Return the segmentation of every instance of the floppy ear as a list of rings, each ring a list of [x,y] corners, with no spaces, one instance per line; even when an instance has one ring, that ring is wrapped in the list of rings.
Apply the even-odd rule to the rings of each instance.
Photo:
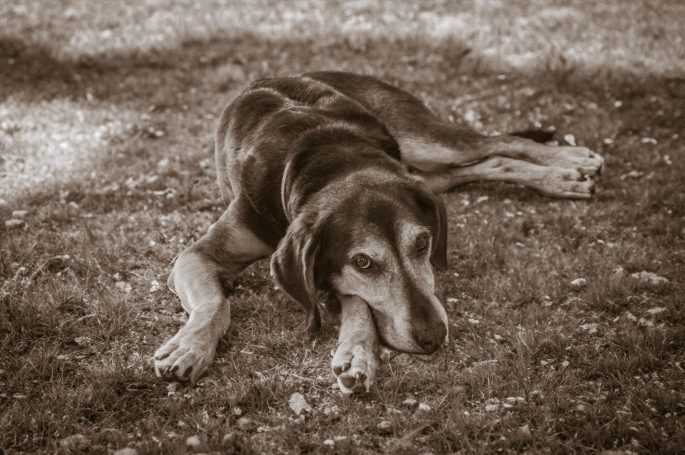
[[[429,217],[433,236],[433,240],[431,254],[431,262],[436,269],[443,270],[447,268],[447,223],[445,206],[439,198],[423,188],[419,188],[415,193],[418,204],[424,212]]]
[[[318,304],[326,299],[317,288],[315,282],[315,269],[320,250],[320,229],[310,221],[306,220],[304,216],[300,216],[293,221],[284,237],[281,241],[271,259],[271,273],[278,286],[282,289],[294,300],[303,305],[307,314],[306,328],[311,333],[317,333],[320,328],[320,316]]]

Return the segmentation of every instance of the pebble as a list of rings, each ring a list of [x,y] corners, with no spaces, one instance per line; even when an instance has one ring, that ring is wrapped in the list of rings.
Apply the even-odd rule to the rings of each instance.
[[[26,210],[14,210],[12,213],[12,218],[22,219],[25,218],[28,213],[28,211]]]
[[[23,220],[19,219],[10,219],[5,221],[5,227],[10,228],[17,228],[22,226],[26,223]]]
[[[125,448],[119,449],[113,452],[113,455],[137,455],[137,450],[133,448],[127,447]]]
[[[564,140],[570,145],[572,146],[576,146],[576,139],[574,135],[572,134],[567,134],[563,136]]]
[[[418,405],[418,410],[422,412],[427,412],[432,410],[432,407],[426,403],[423,402]]]
[[[417,400],[413,398],[408,398],[402,402],[402,404],[408,407],[412,408],[417,406],[418,404]]]
[[[383,420],[377,424],[377,429],[381,431],[382,432],[390,432],[392,428],[392,426],[391,422],[386,420]]]
[[[570,282],[570,285],[575,288],[581,288],[586,286],[587,282],[588,281],[584,278],[576,278]]]
[[[643,327],[653,327],[654,325],[654,323],[644,318],[641,318],[637,321],[638,325],[639,325]]]
[[[186,446],[192,449],[196,449],[200,447],[202,443],[198,435],[194,435],[189,437],[186,439]]]
[[[485,405],[485,411],[488,412],[495,412],[499,409],[500,405],[496,403],[492,404],[489,404]]]
[[[598,324],[596,323],[588,323],[580,325],[580,328],[585,331],[589,334],[594,334],[598,332]]]
[[[68,451],[85,451],[89,447],[90,443],[88,438],[81,434],[76,434],[63,438],[59,443],[62,448]]]
[[[302,414],[304,412],[309,413],[313,410],[302,394],[298,392],[292,394],[288,402],[290,407],[295,414],[298,415]]]
[[[658,275],[652,272],[643,271],[641,272],[631,273],[630,277],[644,283],[649,284],[653,286],[659,286],[664,285],[669,283],[669,280],[666,278]]]
[[[646,312],[651,315],[656,315],[666,311],[666,308],[664,307],[655,307],[648,309]]]
[[[329,448],[333,448],[335,445],[335,443],[333,439],[327,439],[323,441],[323,445]]]
[[[249,427],[252,423],[252,421],[250,418],[246,417],[242,417],[238,419],[236,423],[240,428],[245,429]]]

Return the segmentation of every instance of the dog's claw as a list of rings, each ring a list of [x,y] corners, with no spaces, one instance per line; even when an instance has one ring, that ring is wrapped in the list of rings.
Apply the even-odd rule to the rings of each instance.
[[[187,331],[183,328],[171,339],[164,344],[154,355],[156,376],[166,380],[187,381],[195,383],[213,359],[216,345],[211,338],[198,339],[197,334]]]

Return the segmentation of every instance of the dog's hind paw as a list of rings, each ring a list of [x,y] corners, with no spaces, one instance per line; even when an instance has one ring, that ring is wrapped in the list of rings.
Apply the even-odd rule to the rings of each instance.
[[[340,390],[345,394],[350,394],[364,391],[368,392],[375,379],[375,374],[377,366],[377,357],[374,349],[368,347],[363,343],[342,343],[337,349],[334,355],[332,363],[332,368],[337,380]]]

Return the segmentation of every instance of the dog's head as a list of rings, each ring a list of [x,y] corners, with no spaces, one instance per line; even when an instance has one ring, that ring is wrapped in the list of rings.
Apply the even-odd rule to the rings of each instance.
[[[342,198],[333,193],[311,210],[305,211],[294,220],[272,259],[272,273],[280,287],[307,308],[309,329],[315,331],[320,327],[319,303],[326,303],[335,312],[339,307],[336,295],[355,296],[365,300],[372,311],[380,337],[385,344],[400,351],[423,354],[434,352],[442,345],[447,333],[447,318],[444,308],[435,295],[434,267],[446,267],[446,223],[444,206],[438,199],[415,182],[403,181],[386,185],[362,186]]]

